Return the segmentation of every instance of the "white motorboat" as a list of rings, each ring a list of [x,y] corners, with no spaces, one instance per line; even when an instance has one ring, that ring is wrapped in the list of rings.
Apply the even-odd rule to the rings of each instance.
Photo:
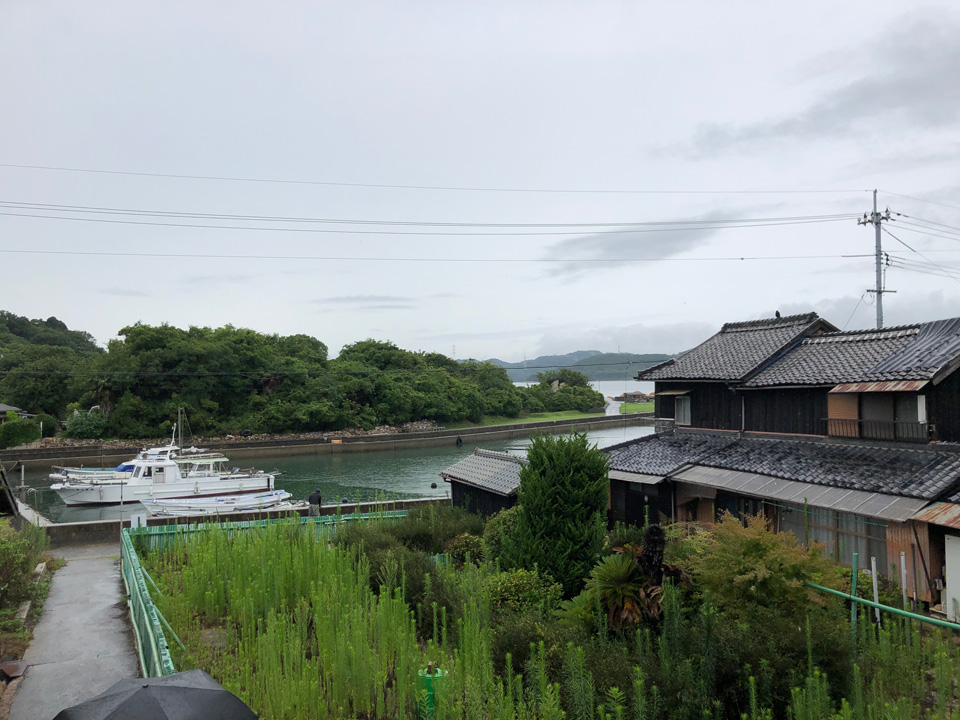
[[[71,475],[57,476],[60,481],[50,486],[67,505],[101,505],[131,503],[143,500],[208,497],[257,493],[273,490],[275,475],[254,469],[228,468],[229,460],[221,454],[201,451],[180,453],[180,449],[171,443],[167,446],[143,450],[130,464],[134,467],[129,476]]]
[[[293,509],[294,505],[288,502],[291,494],[280,489],[268,492],[246,495],[234,495],[203,498],[140,500],[153,516],[176,516],[202,514],[217,514],[251,512],[281,509]]]
[[[119,465],[115,468],[94,468],[53,466],[54,472],[50,472],[49,479],[58,482],[69,480],[99,481],[120,480],[128,478],[133,474],[135,458]]]

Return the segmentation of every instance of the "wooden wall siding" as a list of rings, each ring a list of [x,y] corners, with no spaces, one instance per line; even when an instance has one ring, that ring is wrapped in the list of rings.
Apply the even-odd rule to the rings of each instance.
[[[935,424],[937,440],[953,442],[960,442],[960,372],[955,371],[938,385],[929,385],[920,392],[926,395],[928,422]]]
[[[823,435],[827,432],[823,419],[827,417],[828,388],[793,388],[787,389],[753,390],[743,391],[745,430],[749,431],[794,434]]]
[[[456,482],[451,482],[452,490],[452,501],[454,506],[463,508],[472,513],[488,516],[507,508],[511,507],[517,503],[516,495],[506,497],[471,486]]]
[[[654,413],[656,418],[664,418],[675,419],[675,396],[666,396],[655,394],[654,403]],[[655,382],[655,393],[659,393],[667,390],[682,390],[689,389],[688,385],[674,383],[660,382]]]
[[[887,556],[888,567],[880,572],[891,577],[899,587],[901,574],[900,567],[900,553],[904,551],[907,571],[907,589],[908,597],[914,597],[914,577],[916,577],[919,599],[926,602],[939,602],[939,591],[931,595],[924,568],[925,559],[931,578],[941,577],[938,571],[931,567],[931,561],[936,559],[937,553],[932,554],[928,524],[916,522],[897,523],[891,521],[886,528]],[[870,559],[861,559],[861,567],[869,568]]]
[[[741,404],[740,393],[732,389],[724,383],[700,383],[695,386],[690,394],[691,400],[691,426],[697,428],[731,430],[740,430]]]
[[[859,393],[835,393],[827,395],[827,418],[839,420],[859,420]],[[828,424],[828,435],[842,437],[859,437],[859,423],[836,422]]]
[[[684,383],[656,382],[656,393],[668,390],[689,390],[691,427],[709,429],[740,430],[740,402],[739,392],[730,389],[728,385],[718,382]],[[655,395],[655,417],[675,419],[675,395],[659,395]]]

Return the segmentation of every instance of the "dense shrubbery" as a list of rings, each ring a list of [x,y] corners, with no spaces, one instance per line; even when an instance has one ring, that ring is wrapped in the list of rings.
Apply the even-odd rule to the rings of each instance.
[[[276,336],[228,326],[212,328],[135,325],[121,329],[104,353],[87,334],[70,331],[56,318],[36,322],[0,311],[0,399],[33,412],[43,412],[73,423],[72,437],[153,437],[166,433],[181,407],[186,408],[193,432],[204,434],[250,430],[261,432],[314,432],[430,420],[440,423],[479,421],[486,415],[516,418],[522,413],[549,410],[589,410],[603,405],[603,397],[571,378],[568,385],[553,393],[548,382],[533,388],[516,388],[503,369],[488,362],[458,362],[440,354],[405,351],[388,342],[365,340],[347,346],[331,361],[325,344],[309,335]],[[103,421],[73,418],[71,409],[99,406]]]
[[[536,435],[527,452],[527,462],[520,472],[519,503],[516,524],[505,545],[505,556],[508,566],[525,567],[535,563],[545,572],[561,583],[567,596],[577,593],[603,547],[606,505],[609,482],[607,478],[607,456],[595,446],[590,447],[585,434],[573,434],[568,437]]]
[[[161,607],[188,646],[177,658],[180,670],[201,664],[267,718],[306,717],[415,718],[416,669],[430,659],[449,672],[436,697],[437,720],[560,718],[591,720],[633,717],[648,720],[755,720],[952,719],[959,702],[954,680],[960,670],[959,649],[937,631],[904,630],[903,623],[888,620],[881,631],[862,617],[854,664],[848,611],[840,602],[802,587],[805,578],[836,585],[840,574],[816,549],[797,545],[789,535],[774,535],[761,519],[742,523],[729,515],[709,532],[651,526],[644,535],[646,545],[605,556],[594,566],[583,622],[559,623],[556,614],[561,586],[531,568],[503,571],[490,562],[458,564],[430,556],[437,548],[479,532],[480,519],[436,508],[400,521],[341,526],[333,546],[294,525],[247,533],[212,531],[149,560],[162,589]],[[657,562],[665,580],[654,594],[658,612],[640,614],[635,622],[613,621],[609,611],[638,588],[653,589]],[[670,562],[682,557],[694,580],[691,586]],[[603,575],[616,564],[618,582]],[[503,514],[490,525],[505,526]]]
[[[14,412],[7,412],[5,421],[0,426],[0,448],[10,447],[34,441],[40,438],[41,432],[39,424],[33,420],[21,418]]]

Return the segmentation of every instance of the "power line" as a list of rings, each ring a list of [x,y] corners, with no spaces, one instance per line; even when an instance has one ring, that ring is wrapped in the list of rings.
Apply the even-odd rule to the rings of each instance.
[[[274,232],[288,232],[301,233],[363,235],[412,236],[465,236],[469,237],[482,236],[488,237],[537,236],[582,236],[589,233],[584,231],[574,232],[541,231],[533,232],[435,232],[379,230],[350,230],[304,227],[267,227],[182,223],[164,223],[147,221],[119,220],[100,218],[67,217],[38,214],[0,212],[0,216],[25,217],[69,221],[146,226]],[[704,221],[704,224],[694,227],[663,227],[626,230],[603,230],[602,234],[624,234],[662,232],[673,232],[694,229],[706,230],[711,229],[732,229],[750,227],[765,227],[789,225],[798,225],[845,221],[857,215],[844,216],[846,217],[774,222],[755,222],[736,224],[724,224],[718,221]]]
[[[958,206],[908,195],[885,190],[883,190],[884,193],[895,196],[913,200],[933,205],[935,205],[953,209],[960,210],[960,206]]]
[[[599,228],[614,227],[691,226],[723,224],[820,220],[841,220],[859,217],[858,213],[841,213],[821,215],[809,215],[751,218],[704,218],[688,220],[603,222],[561,223],[491,223],[327,218],[312,218],[281,216],[264,216],[121,208],[69,205],[0,200],[0,208],[56,212],[85,213],[142,217],[227,220],[255,222],[267,222],[364,225],[487,228]]]
[[[512,188],[371,183],[366,183],[266,178],[125,171],[7,163],[0,163],[0,167],[79,173],[180,179],[224,181],[254,183],[269,183],[343,187],[420,190],[512,193],[585,194],[697,195],[702,194],[842,194],[867,192],[861,189],[851,190],[841,189],[797,190],[785,189],[691,190],[559,189]]]
[[[289,255],[215,254],[148,253],[94,251],[8,249],[0,248],[0,253],[18,254],[111,257],[188,259],[235,259],[270,260],[377,262],[510,263],[558,263],[667,262],[757,261],[770,260],[841,259],[873,257],[870,254],[773,256],[739,256],[688,258],[674,257],[619,258],[456,258],[406,257],[388,257]]]
[[[953,274],[947,269],[934,262],[918,251],[908,245],[890,231],[885,227],[880,227],[884,232],[924,259],[929,265],[945,274],[946,277],[950,277],[956,282],[960,283],[960,278]],[[911,269],[904,266],[907,261],[899,259],[896,261],[901,269]],[[913,270],[918,272],[920,270]]]

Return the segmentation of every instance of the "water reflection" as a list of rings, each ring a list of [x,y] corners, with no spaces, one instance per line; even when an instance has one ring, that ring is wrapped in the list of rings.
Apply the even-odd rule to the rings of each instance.
[[[440,479],[438,472],[470,454],[478,447],[492,450],[522,453],[530,442],[530,438],[515,438],[510,440],[471,442],[465,437],[462,447],[444,447],[327,455],[263,456],[244,460],[243,465],[253,464],[268,471],[277,470],[282,473],[276,483],[276,487],[291,492],[295,500],[305,499],[316,488],[320,489],[325,504],[335,503],[344,498],[349,502],[374,500],[380,498],[449,497],[449,485]],[[53,522],[70,522],[117,519],[143,514],[143,507],[137,503],[123,506],[89,507],[67,507],[53,492],[41,490],[36,493],[36,508]],[[589,440],[602,448],[653,433],[649,425],[595,430],[588,433]],[[40,489],[49,487],[48,470],[34,470],[25,472],[25,484]],[[34,505],[32,493],[29,502]]]

